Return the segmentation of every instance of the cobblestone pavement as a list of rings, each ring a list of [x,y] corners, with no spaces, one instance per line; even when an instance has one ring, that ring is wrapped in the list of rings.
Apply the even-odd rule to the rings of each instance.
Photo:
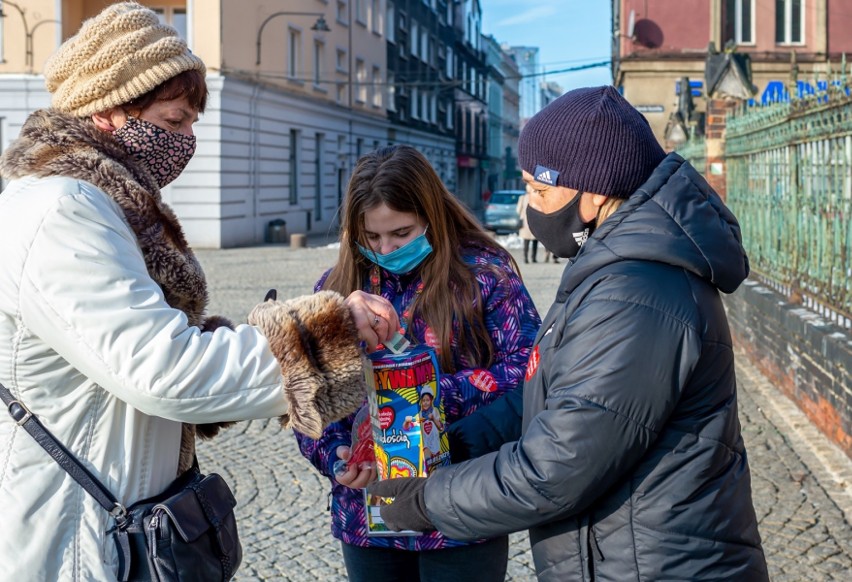
[[[794,405],[781,396],[741,354],[738,360],[740,415],[752,473],[754,499],[771,576],[774,581],[849,580],[852,564],[852,461],[820,435]],[[239,503],[238,514],[244,557],[237,581],[334,581],[346,579],[338,543],[329,532],[328,484],[299,453],[291,433],[280,429],[276,420],[242,422],[198,449],[203,469],[222,473],[233,487]],[[210,313],[219,313],[239,323],[272,286],[277,289],[281,299],[311,292],[313,283],[335,259],[337,250],[311,240],[312,248],[294,249],[282,245],[222,250],[200,250],[197,254],[208,276],[211,299]],[[542,315],[548,309],[562,270],[562,265],[539,263],[520,266],[526,283]],[[508,580],[535,580],[526,534],[512,534]]]

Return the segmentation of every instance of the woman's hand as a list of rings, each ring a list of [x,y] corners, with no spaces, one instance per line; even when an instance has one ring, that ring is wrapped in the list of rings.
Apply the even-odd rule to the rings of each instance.
[[[378,295],[370,294],[359,290],[352,293],[345,299],[344,303],[350,310],[360,338],[367,344],[368,351],[374,351],[378,345],[387,342],[398,332],[400,325],[399,319],[392,304],[386,299]]]
[[[345,471],[335,475],[335,479],[342,485],[355,489],[360,489],[365,487],[372,482],[376,480],[377,475],[375,463],[370,463],[370,467],[361,469],[359,466],[348,466]],[[340,446],[336,448],[336,453],[339,459],[346,461],[351,457],[351,449],[347,446]]]

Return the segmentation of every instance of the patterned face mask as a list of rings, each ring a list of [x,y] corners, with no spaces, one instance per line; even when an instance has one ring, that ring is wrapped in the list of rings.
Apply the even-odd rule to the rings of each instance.
[[[120,128],[115,130],[113,134],[118,141],[123,144],[127,152],[147,167],[157,183],[161,188],[170,183],[180,175],[194,154],[196,147],[196,137],[166,130],[159,127],[147,121],[128,116],[127,122]]]

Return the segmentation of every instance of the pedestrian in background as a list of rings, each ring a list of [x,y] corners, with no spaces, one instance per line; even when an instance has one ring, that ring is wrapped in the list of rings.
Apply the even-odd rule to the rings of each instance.
[[[526,124],[519,139],[519,159],[525,181],[532,187],[528,217],[533,234],[560,257],[572,257],[559,284],[554,303],[544,320],[529,362],[523,394],[522,437],[492,453],[438,470],[427,479],[390,479],[370,486],[369,494],[396,498],[380,512],[390,528],[435,529],[454,538],[469,539],[528,529],[539,581],[602,580],[768,580],[768,574],[752,502],[749,467],[738,421],[734,353],[720,292],[733,293],[750,270],[736,219],[699,173],[678,154],[664,154],[644,117],[611,86],[572,90],[543,109]],[[462,421],[482,424],[488,408]]]
[[[380,149],[361,158],[354,169],[343,206],[340,249],[337,263],[317,283],[316,290],[332,290],[354,299],[368,294],[388,301],[399,315],[403,332],[415,344],[427,344],[436,349],[440,367],[440,391],[450,438],[450,456],[468,454],[453,443],[451,425],[520,385],[540,319],[512,258],[445,187],[426,158],[413,147],[400,145]],[[503,581],[507,570],[508,540],[506,535],[471,537],[464,543],[435,531],[416,536],[367,537],[363,487],[376,478],[376,471],[355,466],[336,476],[333,468],[338,459],[349,459],[354,416],[329,426],[318,440],[296,433],[302,454],[332,483],[332,535],[340,540],[350,582],[393,582],[401,580],[443,581],[452,580]],[[376,318],[376,328],[395,331],[399,323]]]
[[[532,247],[532,262],[537,263],[536,256],[539,242],[528,227],[527,212],[529,197],[529,186],[527,186],[524,194],[520,196],[516,208],[521,221],[521,226],[519,230],[519,235],[523,241],[523,247],[524,263],[528,263],[528,254],[530,246]],[[550,262],[552,253],[549,249],[545,248],[545,262]],[[560,260],[553,254],[553,263],[558,264]]]
[[[554,264],[559,264],[560,262],[558,257],[552,253],[549,249],[545,248],[545,263],[547,263],[551,261],[551,257]]]
[[[527,220],[527,209],[529,197],[529,192],[526,192],[519,197],[516,208],[520,221],[520,227],[518,233],[523,242],[523,254],[524,264],[529,263],[530,247],[532,250],[531,256],[533,264],[537,262],[538,241],[529,228]]]
[[[207,293],[205,277],[172,210],[162,201],[160,189],[181,174],[196,149],[193,127],[207,100],[205,66],[171,27],[161,24],[156,13],[134,2],[114,3],[92,18],[46,62],[45,79],[53,107],[32,113],[0,160],[0,172],[9,182],[0,199],[0,382],[125,506],[162,492],[193,461],[195,432],[212,437],[224,422],[280,416],[309,431],[298,419],[329,410],[343,417],[353,409],[341,403],[364,397],[355,318],[365,327],[368,315],[348,312],[342,297],[331,294],[290,306],[305,324],[300,327],[329,369],[318,371],[302,352],[293,317],[278,303],[265,304],[256,315],[260,329],[244,325],[232,330],[226,318],[205,316]],[[109,531],[115,521],[10,415],[0,413],[0,497],[4,501],[0,543],[0,580],[116,580],[119,555]],[[264,332],[276,340],[275,354]]]

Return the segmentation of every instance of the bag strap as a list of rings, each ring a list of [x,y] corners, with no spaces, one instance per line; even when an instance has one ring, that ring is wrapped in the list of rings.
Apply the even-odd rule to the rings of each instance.
[[[126,516],[126,509],[100,481],[60,442],[56,438],[25,405],[20,399],[17,398],[0,382],[0,398],[6,406],[7,410],[16,423],[27,431],[46,452],[110,514],[120,527]]]

